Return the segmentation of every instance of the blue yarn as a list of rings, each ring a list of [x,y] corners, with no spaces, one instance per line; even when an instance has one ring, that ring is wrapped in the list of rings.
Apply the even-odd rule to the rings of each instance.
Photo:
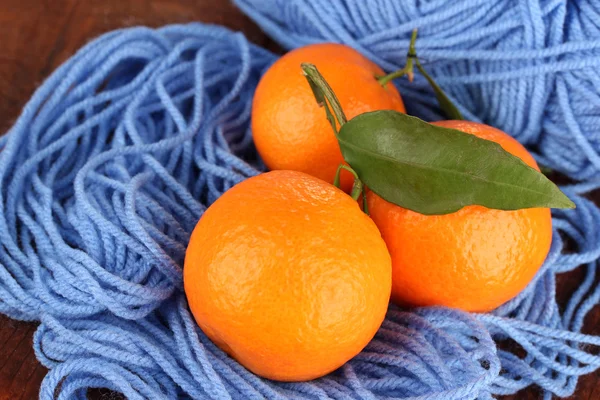
[[[40,390],[40,399],[85,399],[87,387],[106,387],[123,393],[130,399],[191,398],[208,399],[358,399],[393,398],[431,400],[491,399],[493,395],[513,393],[532,384],[541,387],[546,396],[572,394],[579,376],[600,368],[600,358],[594,351],[600,337],[580,333],[585,315],[600,301],[600,287],[596,273],[600,256],[600,211],[584,194],[597,186],[589,179],[564,188],[578,209],[554,211],[554,238],[547,260],[531,284],[518,296],[490,314],[472,314],[452,309],[432,307],[407,311],[391,306],[380,330],[365,350],[333,374],[310,382],[280,383],[258,378],[214,346],[194,323],[182,290],[181,269],[188,237],[205,208],[234,184],[265,169],[253,148],[249,124],[251,98],[260,75],[276,56],[247,42],[243,36],[215,26],[192,24],[157,29],[135,28],[108,33],[84,47],[38,89],[11,130],[0,141],[0,312],[17,319],[41,321],[33,339],[36,356],[49,370]],[[552,168],[563,170],[564,160],[575,166],[573,171],[594,177],[599,168],[582,153],[566,146],[559,155],[546,150],[574,144],[575,131],[557,133],[566,123],[556,116],[566,105],[591,149],[596,149],[590,128],[594,119],[593,96],[585,102],[573,99],[571,86],[580,76],[553,72],[551,76],[563,76],[567,98],[557,98],[543,115],[543,129],[526,140],[539,146],[540,156]],[[514,102],[551,105],[543,90],[530,87],[530,81],[484,89],[484,78],[463,92],[445,81],[465,113],[518,120],[522,129],[510,131],[527,138],[525,111],[490,108],[480,114],[479,103],[497,104],[499,95],[515,92]],[[243,1],[244,8],[271,33],[285,31],[268,18],[284,18],[290,33],[288,46],[329,38],[327,25],[310,24],[321,15],[300,13],[320,2],[294,2],[277,16]],[[338,38],[354,41],[344,26],[382,30],[400,14],[382,13],[360,1],[330,1],[327,14]],[[555,56],[582,61],[598,47],[582,43],[531,52],[531,60],[518,52],[496,57],[514,60],[523,70]],[[470,10],[482,22],[468,35],[489,44],[493,35],[519,26],[512,7],[498,25],[486,15],[497,9],[481,1],[482,11]],[[576,269],[581,264],[586,275],[564,309],[559,309],[555,298],[556,274]],[[469,23],[447,20],[465,6],[451,6],[428,2],[432,32],[439,28],[463,32]],[[431,101],[431,95],[418,85],[402,92],[408,104]],[[439,54],[423,29],[422,54],[436,61]],[[496,344],[506,341],[518,342],[526,355],[520,358]],[[394,59],[391,39],[385,47],[377,41],[368,45]],[[578,83],[575,92],[591,95],[592,80]],[[381,35],[409,32],[408,21]],[[452,78],[457,71],[448,66],[431,70]],[[419,10],[402,2],[406,16],[415,19]],[[460,37],[448,35],[440,43],[465,43]],[[573,32],[590,28],[588,21],[571,25]],[[573,252],[562,251],[567,238],[576,245]],[[388,10],[400,10],[399,2],[388,1]]]
[[[463,1],[321,0],[235,0],[236,4],[282,46],[289,49],[312,43],[326,41],[345,43],[359,50],[387,70],[396,70],[404,66],[411,30],[418,27],[417,51],[429,71],[446,91],[467,119],[488,123],[514,135],[518,140],[537,151],[537,160],[577,180],[593,180],[600,185],[600,136],[597,131],[600,124],[600,9],[596,0],[498,1],[476,0]],[[435,99],[425,80],[418,77],[415,83],[397,82],[403,96],[412,99],[407,104],[408,112],[430,120],[441,119],[441,114],[432,109]]]

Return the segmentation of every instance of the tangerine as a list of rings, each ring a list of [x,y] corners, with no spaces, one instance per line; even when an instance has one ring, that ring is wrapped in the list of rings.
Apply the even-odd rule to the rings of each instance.
[[[373,192],[368,192],[367,198],[370,214],[380,230],[391,254],[393,268],[392,301],[400,305],[423,306],[440,305],[478,312],[490,311],[517,295],[532,279],[546,258],[551,244],[552,226],[550,208],[535,208],[506,211],[491,209],[476,205],[465,207],[452,214],[426,216],[398,206],[386,201]],[[530,153],[515,139],[498,129],[479,123],[463,121],[439,121],[435,125],[460,130],[499,143],[503,149],[520,158],[531,167],[540,170]]]
[[[362,212],[352,198],[336,187],[304,173],[293,171],[272,171],[246,180],[227,191],[206,210],[193,232],[186,254],[184,270],[184,285],[190,308],[199,326],[212,341],[247,368],[258,375],[275,380],[298,381],[313,379],[333,371],[360,352],[373,337],[385,317],[391,289],[391,260],[384,241],[372,220]]]
[[[310,45],[296,49],[284,55],[269,68],[260,80],[254,96],[252,108],[252,131],[256,147],[267,167],[272,170],[280,169],[301,171],[332,183],[338,166],[344,162],[336,137],[324,115],[323,109],[317,104],[310,87],[301,70],[301,63],[305,62],[314,63],[335,92],[348,119],[364,112],[387,109],[406,112],[401,97],[391,82],[382,87],[375,77],[385,75],[382,69],[355,50],[345,45],[328,43]],[[352,176],[344,170],[341,175],[343,188],[348,189],[352,183]]]

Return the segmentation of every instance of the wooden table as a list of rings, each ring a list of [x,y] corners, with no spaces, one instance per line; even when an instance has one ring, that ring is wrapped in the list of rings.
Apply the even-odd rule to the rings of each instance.
[[[221,24],[244,32],[252,42],[275,49],[272,42],[248,19],[226,0],[106,0],[100,1],[78,0],[0,0],[0,135],[9,128],[32,93],[52,71],[84,44],[99,34],[117,28],[138,25],[159,26],[170,23],[201,21]],[[35,359],[32,348],[32,337],[36,324],[17,322],[0,315],[0,400],[35,399],[46,370]],[[581,378],[577,391],[570,399],[600,399],[600,372]],[[600,334],[600,306],[587,317],[585,333]],[[578,273],[576,272],[560,279],[561,290],[566,293],[577,284]],[[532,389],[506,399],[539,399],[539,391]],[[120,398],[105,391],[91,391],[90,398]]]

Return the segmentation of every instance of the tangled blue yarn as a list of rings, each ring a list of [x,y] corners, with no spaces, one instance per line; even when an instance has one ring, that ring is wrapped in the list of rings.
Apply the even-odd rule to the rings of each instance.
[[[466,119],[485,122],[512,134],[521,142],[536,150],[539,161],[577,180],[592,180],[600,182],[600,60],[600,6],[597,0],[529,0],[403,1],[381,0],[235,0],[238,6],[284,47],[293,48],[315,42],[329,41],[345,43],[361,51],[387,70],[403,68],[411,30],[418,27],[417,52],[429,71],[457,104]],[[436,101],[423,78],[413,84],[399,83],[402,94],[412,100],[406,104],[409,112],[427,119],[441,119],[431,106]]]
[[[596,274],[600,252],[600,211],[584,194],[596,186],[592,179],[564,188],[578,208],[554,212],[554,238],[548,258],[532,283],[519,296],[488,315],[434,307],[407,311],[391,307],[380,330],[364,351],[334,373],[308,383],[280,383],[257,378],[213,345],[197,327],[188,309],[182,287],[182,265],[188,237],[204,209],[232,185],[265,169],[254,150],[249,129],[251,98],[260,75],[276,56],[248,42],[242,35],[219,27],[191,23],[158,29],[134,28],[109,33],[85,46],[38,89],[11,130],[0,141],[0,312],[17,319],[41,322],[33,338],[37,358],[50,369],[40,388],[41,399],[85,399],[88,387],[106,387],[123,393],[129,399],[193,398],[198,399],[401,399],[438,400],[491,399],[493,395],[513,393],[530,385],[539,385],[547,398],[572,394],[578,377],[600,367],[594,346],[600,346],[600,337],[580,333],[585,315],[600,301],[600,288]],[[272,34],[289,29],[289,46],[326,38],[327,25],[311,25],[315,14],[303,14],[314,2],[281,2],[283,24],[263,2],[238,2]],[[566,142],[560,156],[577,167],[571,176],[600,168],[574,148],[573,131],[556,132],[567,123],[555,115],[562,107],[558,97],[554,109],[544,95],[544,128],[525,141],[539,145],[539,153],[549,167],[564,170],[564,165],[543,149]],[[518,101],[538,102],[528,97],[537,91],[524,82],[483,90],[485,72],[474,72],[475,80],[460,97],[458,86],[450,92],[473,117],[482,101],[494,105],[503,90],[518,90]],[[330,1],[329,17],[346,21],[332,29],[339,33],[347,25],[383,27],[393,17],[374,14],[357,2]],[[584,103],[570,97],[566,103],[590,149],[594,149],[592,96]],[[555,297],[556,275],[582,266],[585,277],[564,308],[559,308]],[[409,105],[429,102],[429,93],[415,88],[402,91]],[[433,60],[455,51],[427,50],[433,42],[423,29],[422,52]],[[594,51],[586,43],[567,53],[578,61]],[[516,115],[497,107],[476,115],[505,115],[505,125]],[[505,349],[507,343],[518,342],[523,354],[519,356]],[[398,58],[389,41],[385,51],[389,59]],[[462,48],[461,41],[448,35],[445,40]],[[474,36],[484,40],[499,29],[493,26],[486,35]],[[588,91],[599,80],[584,79]],[[573,243],[573,252],[563,250],[565,240]],[[356,22],[357,15],[368,15],[372,20]],[[534,52],[541,64],[546,51]],[[511,131],[526,139],[528,134],[516,129]],[[436,24],[452,27],[438,16]],[[478,21],[481,30],[487,20]],[[385,6],[394,10],[394,1]]]

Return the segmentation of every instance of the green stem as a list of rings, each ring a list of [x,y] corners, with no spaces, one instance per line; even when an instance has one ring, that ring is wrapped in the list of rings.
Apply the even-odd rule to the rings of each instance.
[[[344,164],[340,164],[337,169],[336,174],[334,180],[334,186],[340,188],[340,178],[341,170],[345,170],[351,173],[354,177],[354,181],[350,196],[357,202],[361,194],[364,194],[363,184],[358,175],[351,167]]]
[[[378,81],[383,87],[392,80],[407,75],[409,81],[412,82],[414,77],[414,66],[426,78],[433,90],[440,106],[440,107],[449,119],[458,120],[462,120],[464,119],[458,109],[437,83],[434,80],[425,70],[417,57],[415,45],[417,36],[417,28],[412,33],[412,34],[407,55],[407,61],[405,67],[400,70],[391,73],[385,76],[377,78]]]
[[[334,179],[333,185],[338,188],[340,188],[340,175],[342,168],[344,165],[345,164],[340,164],[337,169]]]
[[[328,119],[336,135],[338,134],[337,123],[340,127],[348,121],[339,102],[332,89],[323,77],[319,72],[314,64],[306,63],[302,63],[301,67],[308,82],[319,105],[324,107]]]
[[[412,82],[414,77],[414,73],[413,71],[414,65],[414,60],[416,57],[416,53],[415,46],[417,35],[417,29],[414,29],[412,32],[409,48],[407,55],[407,60],[404,68],[381,77],[377,78],[377,81],[383,86],[384,86],[391,81],[397,78],[403,77],[406,74],[410,82]]]
[[[354,199],[352,200],[358,201],[358,197],[359,198],[363,191],[363,185],[361,180],[356,177],[355,178],[351,192],[350,196]]]

